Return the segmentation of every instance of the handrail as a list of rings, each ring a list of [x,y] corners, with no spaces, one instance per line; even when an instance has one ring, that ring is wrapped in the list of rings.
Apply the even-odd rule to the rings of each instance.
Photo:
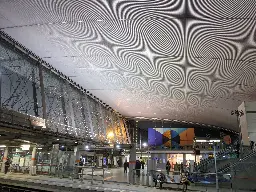
[[[94,171],[97,170],[102,170],[102,175],[96,175],[98,176],[102,176],[102,184],[104,184],[105,178],[105,172],[106,168],[91,166],[74,166],[73,169],[73,173],[71,178],[73,181],[74,177],[74,176],[77,168],[78,170],[79,168],[81,169],[81,173],[79,173],[77,172],[78,175],[80,175],[80,180],[83,181],[84,177],[83,179],[83,175],[87,175],[88,174],[84,174],[84,170],[82,169],[88,168],[86,169],[91,169],[91,184],[95,183],[94,182]]]

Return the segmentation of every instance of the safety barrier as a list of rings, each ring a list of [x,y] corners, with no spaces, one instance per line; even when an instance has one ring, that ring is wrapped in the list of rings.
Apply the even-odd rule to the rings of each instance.
[[[36,174],[39,175],[43,175],[56,176],[58,172],[57,165],[51,164],[37,164],[36,167]]]
[[[96,176],[101,177],[100,179],[104,185],[105,177],[105,170],[106,170],[105,168],[90,166],[92,167],[84,166],[75,166],[73,170],[73,173],[71,179],[78,178],[81,180],[79,181],[87,180],[91,180],[91,184],[93,184],[95,179],[96,180],[98,181],[100,180],[95,178]]]

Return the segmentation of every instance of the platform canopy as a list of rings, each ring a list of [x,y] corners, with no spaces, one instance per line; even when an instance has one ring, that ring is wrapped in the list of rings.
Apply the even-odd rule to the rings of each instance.
[[[33,0],[0,0],[0,29],[5,32],[53,66],[106,103],[127,117],[141,117],[167,119],[214,125],[237,130],[237,123],[236,116],[230,114],[244,101],[252,101],[256,99],[256,0],[250,0]]]

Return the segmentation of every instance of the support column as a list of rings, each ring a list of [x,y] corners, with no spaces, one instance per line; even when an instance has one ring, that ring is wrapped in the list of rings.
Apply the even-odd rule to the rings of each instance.
[[[80,156],[79,147],[77,146],[74,147],[74,152],[75,162],[74,163],[78,165],[79,165],[80,160]]]
[[[130,151],[129,166],[129,182],[130,184],[134,184],[135,180],[135,176],[134,173],[135,175],[134,171],[136,162],[136,144],[132,144],[131,147]]]
[[[4,153],[3,162],[2,163],[1,172],[4,173],[5,167],[5,162],[7,161],[8,153],[8,147],[6,147]]]
[[[36,146],[34,146],[32,150],[32,153],[30,165],[30,175],[36,175]]]
[[[43,119],[46,119],[47,118],[46,105],[46,101],[45,92],[43,78],[43,72],[42,65],[43,64],[39,63],[39,73],[40,85],[42,101],[42,107],[43,115]]]
[[[184,152],[183,157],[183,165],[186,165],[186,154]]]
[[[36,117],[39,117],[38,108],[37,92],[36,85],[36,81],[34,67],[32,70],[32,86],[33,94],[34,108],[34,113]]]
[[[75,146],[74,149],[74,162],[73,166],[81,166],[79,165],[80,159],[80,155],[79,146]],[[79,177],[78,173],[82,171],[80,170],[82,169],[76,168],[74,170],[74,179],[78,179]]]
[[[31,162],[31,166],[35,166],[36,164],[36,146],[34,146],[32,152]]]

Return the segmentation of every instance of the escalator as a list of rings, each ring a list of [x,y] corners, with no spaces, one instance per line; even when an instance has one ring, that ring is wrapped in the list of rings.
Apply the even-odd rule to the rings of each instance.
[[[229,168],[230,169],[223,170],[226,172],[230,172],[232,176],[232,181],[233,189],[238,190],[247,190],[256,191],[256,152],[252,152],[246,156],[235,163],[230,165]]]
[[[236,156],[235,149],[233,147],[229,147],[222,150],[217,153],[216,154],[217,163],[217,167],[222,167],[227,164],[236,160],[237,158],[237,154]],[[209,158],[201,161],[199,165],[197,166],[197,170],[203,173],[205,173],[214,172],[215,166],[214,158],[209,159]]]
[[[249,147],[245,147],[243,151],[240,156],[242,158],[237,159],[236,161],[227,163],[227,164],[222,167],[221,166],[218,170],[218,173],[229,173],[231,172],[231,168],[234,167],[235,167],[244,162],[246,162],[254,160],[254,162],[256,162],[254,158],[256,156],[256,152],[252,151]]]

